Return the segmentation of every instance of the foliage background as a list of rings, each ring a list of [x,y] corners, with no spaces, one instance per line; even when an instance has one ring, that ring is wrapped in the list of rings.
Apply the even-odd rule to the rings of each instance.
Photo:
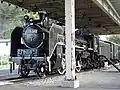
[[[13,5],[11,5],[7,3],[3,2],[4,3],[0,4],[0,39],[10,39],[10,34],[15,27],[18,26],[23,26],[24,20],[23,16],[24,16],[27,11],[27,10],[22,11],[22,9],[17,7]]]
[[[117,44],[120,44],[120,35],[114,35],[109,37],[108,36],[107,40],[113,42]]]

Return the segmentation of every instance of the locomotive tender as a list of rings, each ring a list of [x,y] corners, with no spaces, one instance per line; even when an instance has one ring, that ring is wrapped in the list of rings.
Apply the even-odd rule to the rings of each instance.
[[[23,28],[19,27],[16,27],[11,34],[11,46],[10,61],[12,62],[10,70],[14,69],[15,62],[18,66],[19,65],[18,71],[22,77],[28,76],[29,73],[32,69],[39,77],[43,77],[47,74],[49,74],[56,71],[60,74],[64,74],[65,72],[65,35],[64,26],[56,24],[48,25],[44,25],[46,14],[47,13],[40,12],[39,14],[39,18],[38,20],[34,20],[26,16],[24,18],[26,22],[24,27]],[[93,68],[104,67],[104,61],[102,61],[100,57],[101,57],[105,58],[103,56],[99,56],[99,37],[94,35],[83,33],[79,30],[78,29],[75,33],[76,39],[75,38],[76,43],[75,47],[76,67],[76,72],[80,72],[81,68]]]

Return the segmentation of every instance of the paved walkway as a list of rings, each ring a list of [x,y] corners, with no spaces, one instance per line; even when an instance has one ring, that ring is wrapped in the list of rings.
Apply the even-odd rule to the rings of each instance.
[[[120,90],[120,73],[115,70],[114,68],[109,68],[111,69],[100,71],[96,70],[94,71],[84,72],[77,74],[78,78],[80,81],[80,87],[76,89],[79,90]],[[14,83],[6,82],[9,84],[11,85],[2,85],[0,86],[0,90],[75,90],[72,88],[64,88],[60,87],[60,81],[63,80],[64,76],[56,76],[54,77],[50,77],[45,79],[35,80],[26,81],[26,82]]]
[[[17,70],[17,69],[12,71],[14,72],[12,73],[11,74],[9,69],[4,69],[6,70],[0,70],[0,81],[4,79],[8,79],[13,77],[16,78],[14,77],[19,77]]]

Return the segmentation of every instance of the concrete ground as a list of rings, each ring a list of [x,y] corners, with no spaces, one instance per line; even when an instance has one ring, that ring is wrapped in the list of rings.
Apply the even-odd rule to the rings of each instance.
[[[18,77],[19,76],[18,73],[17,69],[12,71],[14,72],[12,73],[11,74],[9,69],[4,69],[6,70],[0,70],[0,81],[4,79],[8,79],[14,77]]]
[[[79,90],[120,90],[120,73],[118,72],[112,67],[112,68],[105,70],[101,70],[103,71],[96,70],[92,71],[84,72],[77,74],[78,78],[80,82],[80,87],[76,89]],[[7,82],[5,82],[7,81],[3,82],[7,84],[0,85],[0,90],[62,90],[60,89],[65,90],[75,90],[72,88],[64,88],[60,87],[60,83],[64,78],[64,76],[51,76],[53,77],[49,77],[45,79],[33,80],[26,81],[22,82],[9,82],[11,81]]]

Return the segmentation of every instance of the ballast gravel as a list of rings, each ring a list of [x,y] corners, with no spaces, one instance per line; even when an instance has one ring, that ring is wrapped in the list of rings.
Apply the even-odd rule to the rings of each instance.
[[[50,77],[52,76],[42,79],[34,80],[26,81],[28,82],[23,82],[24,85],[29,86],[29,85],[36,86],[42,86],[51,85],[58,84],[58,86],[61,82],[62,81],[64,80],[65,76],[63,75],[56,75],[58,76],[54,76]],[[96,71],[89,71],[87,72],[78,73],[76,74],[77,78],[81,79],[85,77],[83,76],[85,76],[89,73],[92,73]]]

